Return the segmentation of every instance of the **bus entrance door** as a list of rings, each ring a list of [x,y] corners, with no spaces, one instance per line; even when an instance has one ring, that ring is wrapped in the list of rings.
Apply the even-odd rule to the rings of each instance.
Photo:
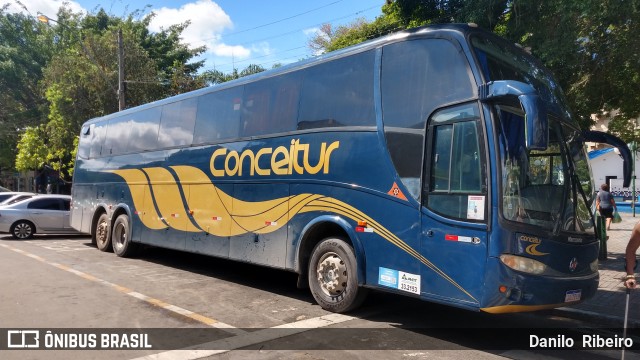
[[[422,226],[423,230],[422,243],[422,252],[428,263],[423,268],[423,285],[427,295],[439,300],[452,301],[473,307],[478,307],[482,294],[484,274],[487,252],[487,242],[486,229],[477,229],[460,222],[453,223],[439,218],[436,214],[428,214],[423,208]]]

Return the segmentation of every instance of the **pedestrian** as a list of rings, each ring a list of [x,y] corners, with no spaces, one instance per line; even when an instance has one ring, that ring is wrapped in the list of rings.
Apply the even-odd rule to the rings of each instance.
[[[614,211],[617,211],[617,207],[613,198],[613,197],[609,191],[609,186],[606,184],[602,184],[601,189],[598,193],[596,199],[596,209],[599,211],[600,215],[606,219],[606,229],[610,231],[610,225],[612,221]]]
[[[635,276],[636,260],[636,252],[640,246],[640,222],[635,224],[632,230],[630,238],[626,248],[625,255],[625,265],[626,275],[624,283],[625,287],[632,289],[636,288],[637,284]]]

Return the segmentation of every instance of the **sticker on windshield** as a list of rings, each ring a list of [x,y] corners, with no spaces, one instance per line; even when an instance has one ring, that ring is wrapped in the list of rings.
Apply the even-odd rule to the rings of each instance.
[[[480,196],[468,195],[468,202],[467,219],[480,220],[484,220],[485,196]]]

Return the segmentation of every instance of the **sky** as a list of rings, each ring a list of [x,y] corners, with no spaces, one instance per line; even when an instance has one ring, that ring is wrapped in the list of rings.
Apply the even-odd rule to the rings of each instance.
[[[66,5],[77,12],[96,13],[101,7],[109,14],[119,17],[127,15],[136,10],[143,9],[145,14],[153,11],[156,15],[150,26],[150,31],[158,31],[171,25],[188,21],[192,23],[183,33],[183,41],[191,47],[206,45],[208,50],[203,56],[205,63],[201,70],[218,70],[228,74],[235,68],[241,70],[252,64],[257,64],[269,70],[275,63],[286,64],[314,55],[312,50],[308,46],[308,42],[322,24],[329,23],[335,26],[348,24],[361,17],[370,21],[381,15],[381,10],[384,0],[324,0],[312,1],[290,0],[152,0],[137,1],[115,0],[65,0]],[[35,16],[41,13],[55,20],[58,8],[63,4],[63,0],[19,0],[31,15]],[[10,12],[26,12],[17,5],[18,0],[0,0],[0,4],[10,3]]]

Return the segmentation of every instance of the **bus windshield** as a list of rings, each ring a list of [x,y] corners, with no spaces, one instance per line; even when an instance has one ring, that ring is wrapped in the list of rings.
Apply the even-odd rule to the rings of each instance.
[[[556,233],[561,230],[582,233],[594,233],[594,228],[590,208],[594,192],[582,139],[573,121],[560,88],[552,75],[538,64],[536,60],[515,48],[496,38],[475,36],[471,40],[481,70],[486,82],[501,80],[515,80],[529,84],[534,87],[549,109],[549,145],[545,151],[526,150],[524,113],[513,105],[496,107],[502,163],[500,168],[502,173],[503,216],[509,220],[536,225]]]
[[[559,230],[585,233],[594,231],[589,210],[593,188],[589,179],[585,153],[575,130],[563,125],[554,117],[550,117],[549,128],[549,146],[545,151],[526,150],[525,141],[525,128],[523,114],[513,109],[505,107],[497,107],[501,159],[501,173],[503,202],[502,206],[503,216],[508,220],[535,225],[555,232]],[[571,139],[568,143],[564,139]]]

